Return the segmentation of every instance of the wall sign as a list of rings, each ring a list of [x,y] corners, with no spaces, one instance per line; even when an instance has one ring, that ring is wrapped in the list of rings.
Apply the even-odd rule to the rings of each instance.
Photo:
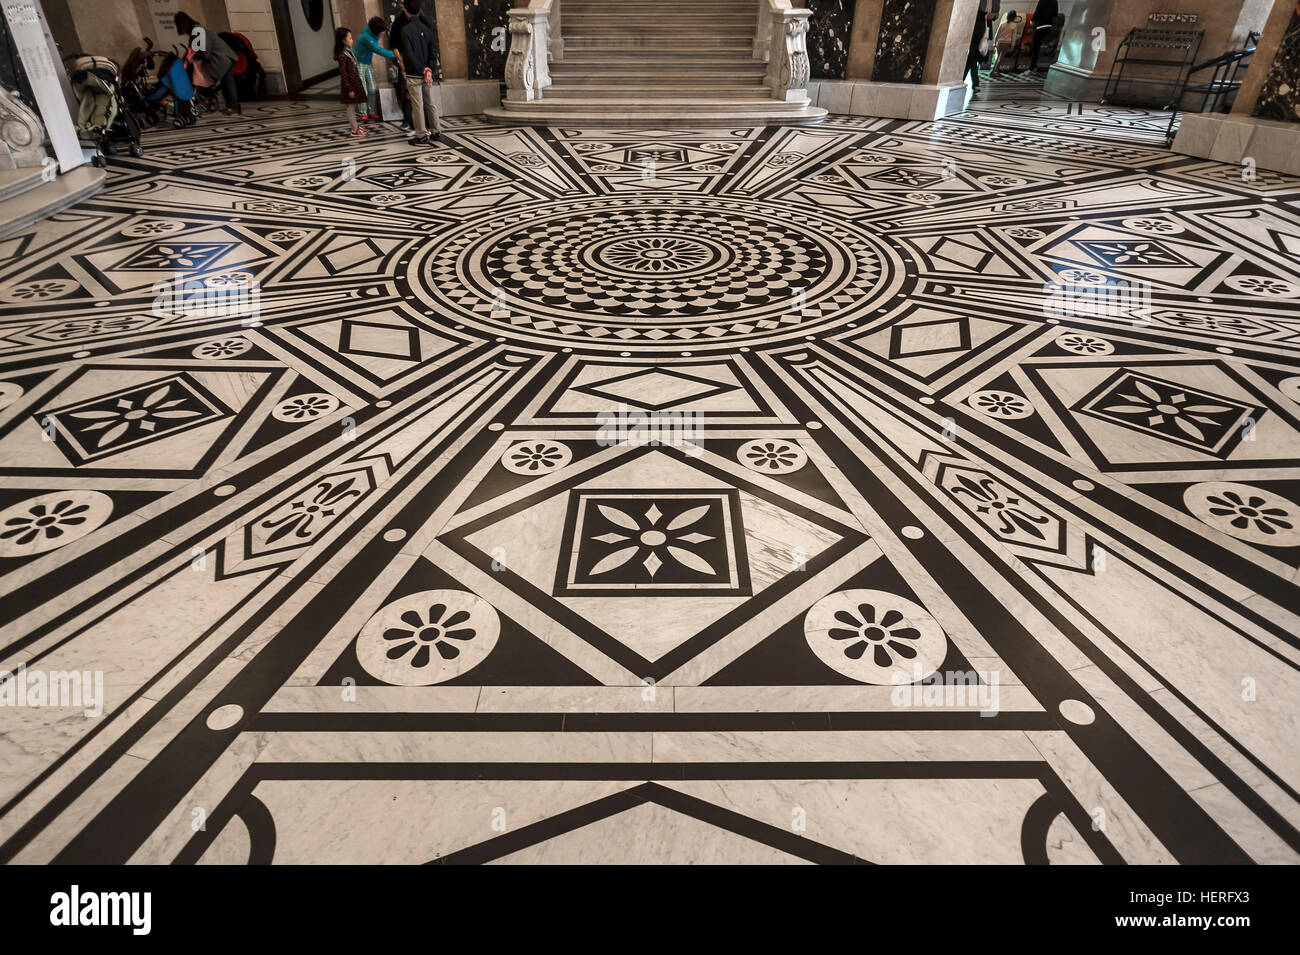
[[[162,49],[168,48],[179,39],[174,23],[174,15],[181,10],[180,0],[149,0],[150,13],[153,27],[157,32],[156,47]]]
[[[83,164],[85,159],[74,128],[68,100],[63,90],[67,82],[61,63],[57,63],[53,54],[54,44],[38,0],[4,0],[4,15],[8,24],[11,38],[29,82],[36,105],[62,172],[66,172]]]

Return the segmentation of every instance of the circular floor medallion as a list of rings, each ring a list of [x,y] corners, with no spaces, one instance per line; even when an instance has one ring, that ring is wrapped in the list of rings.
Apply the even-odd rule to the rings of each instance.
[[[244,338],[230,338],[209,341],[196,346],[192,351],[194,358],[213,360],[222,360],[237,356],[246,352],[251,349],[251,342]]]
[[[1114,345],[1103,339],[1077,332],[1067,332],[1060,335],[1056,340],[1057,345],[1067,351],[1080,355],[1095,357],[1109,355],[1114,352]]]
[[[930,675],[942,664],[947,652],[947,640],[941,628],[931,615],[914,602],[887,592],[872,590],[851,590],[831,594],[814,604],[804,619],[805,639],[818,658],[837,672],[864,683],[886,685],[916,682]]]
[[[24,393],[24,388],[20,385],[14,382],[0,382],[0,410],[16,402]]]
[[[1204,482],[1189,487],[1184,493],[1184,505],[1197,518],[1212,527],[1235,538],[1254,544],[1275,547],[1300,546],[1300,504],[1267,490],[1248,485],[1228,482]]]
[[[112,513],[113,503],[110,497],[98,491],[76,489],[43,494],[27,499],[0,511],[0,557],[25,557],[53,550],[84,537],[104,524]]]
[[[331,394],[323,393],[304,393],[287,398],[277,404],[272,413],[273,419],[287,423],[300,423],[327,415],[336,410],[340,404],[339,400]]]
[[[530,440],[513,445],[504,452],[501,459],[502,466],[512,473],[527,475],[536,475],[557,470],[568,464],[572,458],[572,453],[566,445],[558,441],[550,440]]]
[[[779,438],[765,438],[750,441],[744,444],[738,449],[737,458],[746,467],[759,473],[774,474],[788,474],[799,470],[807,461],[807,453],[795,442]]]
[[[1034,414],[1034,408],[1026,398],[1013,393],[994,390],[986,390],[974,393],[967,399],[969,405],[976,411],[984,416],[997,419],[1014,420],[1027,418]]]
[[[424,686],[445,682],[474,668],[491,652],[499,637],[500,623],[495,609],[480,597],[463,591],[434,590],[412,594],[390,603],[371,618],[358,636],[356,652],[362,667],[373,677],[391,685]]]
[[[904,283],[901,259],[886,236],[819,211],[792,216],[781,205],[707,196],[637,196],[543,202],[483,217],[431,237],[411,259],[404,280],[406,296],[492,334],[507,329],[512,339],[623,350],[673,347],[730,347],[732,342],[780,340],[847,323],[893,297]]]

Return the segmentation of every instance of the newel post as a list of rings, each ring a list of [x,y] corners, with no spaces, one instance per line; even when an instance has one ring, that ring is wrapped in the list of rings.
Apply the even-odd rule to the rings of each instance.
[[[795,101],[807,98],[807,88],[810,72],[806,43],[806,39],[811,13],[810,9],[783,7],[774,2],[770,15],[770,32],[771,44],[768,64],[767,83],[773,89],[773,98],[783,101]]]
[[[508,101],[529,101],[541,98],[543,89],[551,84],[548,65],[550,0],[542,3],[535,3],[523,8],[513,8],[508,11],[509,20],[510,46],[505,72]]]

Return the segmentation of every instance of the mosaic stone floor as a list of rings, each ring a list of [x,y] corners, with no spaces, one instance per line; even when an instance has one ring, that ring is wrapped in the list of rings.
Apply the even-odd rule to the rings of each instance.
[[[454,119],[437,148],[413,149],[393,130],[352,141],[332,108],[290,103],[149,138],[145,160],[116,162],[107,191],[0,246],[0,568],[4,590],[1,670],[103,675],[102,707],[0,705],[0,858],[21,862],[703,862],[1179,863],[1297,861],[1300,437],[1300,181],[1178,157],[1146,143],[1140,116],[1076,125],[1009,101],[942,125],[842,117],[817,127],[684,130],[509,129]]]

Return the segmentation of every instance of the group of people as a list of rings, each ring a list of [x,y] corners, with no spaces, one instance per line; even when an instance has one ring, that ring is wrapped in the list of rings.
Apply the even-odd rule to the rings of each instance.
[[[421,11],[421,0],[404,0],[402,7],[389,25],[382,17],[372,17],[356,38],[346,26],[337,28],[335,38],[335,55],[339,68],[341,101],[346,107],[348,124],[353,136],[365,136],[367,131],[358,122],[358,106],[363,108],[362,119],[372,121],[381,119],[379,92],[374,73],[376,56],[391,62],[390,74],[403,115],[402,129],[409,134],[411,143],[420,147],[440,138],[440,124],[433,96],[439,52],[435,27]],[[389,41],[386,47],[382,41],[386,35]]]
[[[980,63],[986,55],[993,59],[993,75],[1002,73],[1005,60],[1020,44],[1024,25],[1016,11],[1008,11],[1002,23],[998,25],[1001,0],[979,0],[966,72],[971,79],[973,93],[980,92]],[[1054,29],[1059,29],[1059,12],[1056,0],[1037,0],[1032,17],[1033,34],[1031,40],[1029,70],[1039,73],[1042,48]]]
[[[218,33],[206,29],[185,12],[177,12],[172,19],[181,43],[172,49],[183,63],[194,87],[219,90],[224,101],[223,113],[227,115],[241,112],[235,77],[236,54]]]

